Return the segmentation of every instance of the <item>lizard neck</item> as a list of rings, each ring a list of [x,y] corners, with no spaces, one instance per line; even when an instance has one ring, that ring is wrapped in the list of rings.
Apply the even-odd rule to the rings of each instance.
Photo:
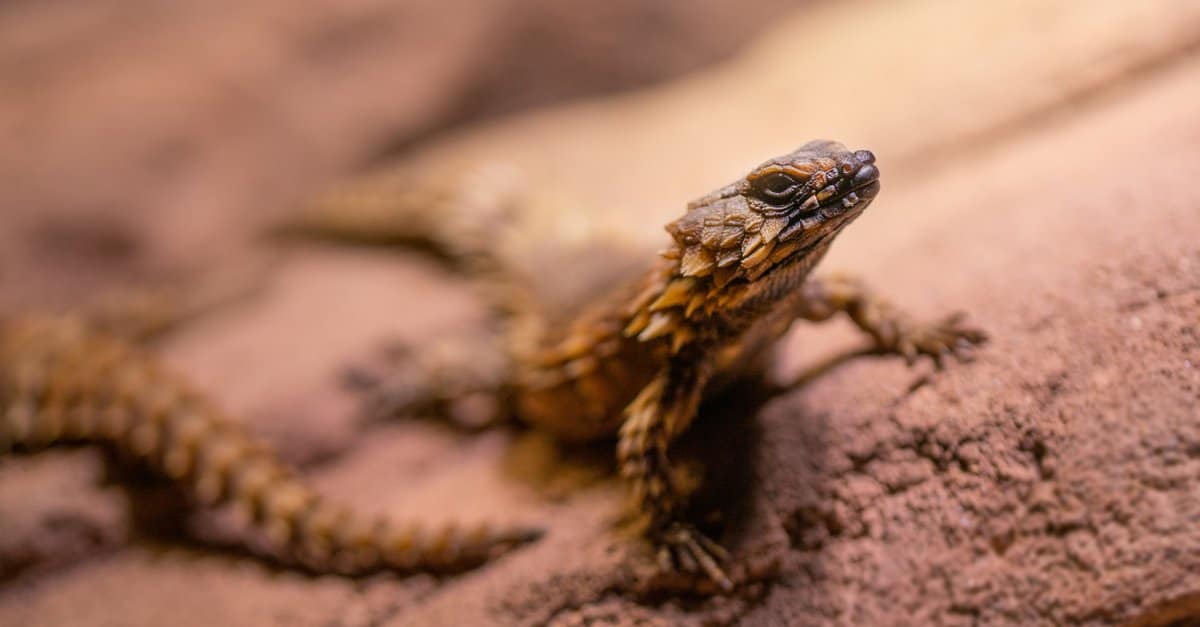
[[[687,262],[689,250],[677,244],[662,254],[666,261],[646,275],[642,289],[626,304],[623,314],[623,335],[642,343],[664,343],[673,354],[722,346],[733,342],[780,303],[795,295],[811,271],[823,258],[829,247],[829,240],[802,251],[786,244],[775,248],[758,267],[738,266],[733,273],[721,273],[722,268],[716,267],[698,273]]]

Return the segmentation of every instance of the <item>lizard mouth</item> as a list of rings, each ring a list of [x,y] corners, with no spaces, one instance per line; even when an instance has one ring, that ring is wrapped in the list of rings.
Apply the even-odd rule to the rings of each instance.
[[[823,204],[820,210],[822,216],[828,219],[846,218],[856,216],[866,208],[878,193],[880,189],[877,168],[871,164],[860,169],[854,178],[854,182],[848,191],[832,198],[829,203]]]

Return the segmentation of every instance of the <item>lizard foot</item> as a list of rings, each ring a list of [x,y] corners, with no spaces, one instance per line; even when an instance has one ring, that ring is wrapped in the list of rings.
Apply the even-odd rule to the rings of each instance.
[[[772,544],[750,549],[747,553],[731,559],[725,549],[687,525],[677,524],[657,537],[659,544],[658,556],[660,563],[654,571],[636,578],[631,591],[641,596],[654,597],[661,595],[689,595],[704,596],[725,595],[737,590],[743,591],[752,590],[753,586],[774,580],[778,576],[785,551]]]
[[[664,572],[678,574],[690,579],[701,576],[715,585],[721,590],[727,592],[731,591],[735,585],[725,566],[730,562],[730,556],[725,549],[692,526],[684,523],[673,523],[665,529],[657,534],[659,569]]]
[[[497,393],[504,366],[499,360],[487,358],[486,351],[472,350],[464,344],[449,342],[419,349],[405,345],[388,346],[382,353],[377,364],[348,368],[343,375],[343,383],[361,398],[364,418],[369,421],[423,415],[442,418],[463,429],[479,430],[500,422],[501,414]]]
[[[889,326],[893,328],[884,330],[880,335],[891,340],[884,343],[888,350],[904,357],[907,363],[911,365],[921,356],[927,356],[931,358],[938,369],[943,368],[948,358],[952,357],[962,360],[968,360],[972,355],[972,349],[989,339],[985,331],[965,324],[966,316],[963,312],[956,312],[936,322],[926,323],[910,321],[902,317]]]

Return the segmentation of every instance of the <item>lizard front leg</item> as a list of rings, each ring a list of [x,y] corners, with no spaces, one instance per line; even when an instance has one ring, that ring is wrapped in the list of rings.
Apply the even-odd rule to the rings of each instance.
[[[703,387],[711,376],[710,360],[699,358],[675,359],[645,387],[626,409],[626,418],[620,430],[618,461],[621,474],[630,484],[635,507],[648,518],[650,538],[660,547],[660,554],[671,568],[688,573],[705,575],[726,591],[734,586],[720,563],[728,561],[728,555],[721,547],[679,518],[685,497],[673,478],[667,453],[670,445],[687,427],[695,416]]]
[[[986,341],[987,335],[981,330],[964,324],[965,314],[955,313],[935,321],[920,321],[885,299],[871,292],[860,279],[844,275],[810,279],[804,284],[799,316],[807,320],[817,322],[826,320],[840,312],[845,312],[861,330],[871,336],[880,351],[902,355],[910,364],[920,355],[930,356],[939,368],[944,365],[946,356],[965,357],[972,347]]]

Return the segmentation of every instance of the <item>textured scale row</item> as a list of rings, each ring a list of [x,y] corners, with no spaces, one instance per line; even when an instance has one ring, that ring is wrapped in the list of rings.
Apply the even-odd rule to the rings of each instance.
[[[726,300],[737,297],[736,291],[722,289],[733,279],[742,277],[754,281],[777,263],[793,254],[798,246],[794,243],[779,243],[778,237],[788,224],[788,219],[767,217],[746,208],[745,212],[734,212],[697,219],[690,213],[667,227],[678,242],[662,254],[669,262],[660,277],[656,277],[631,303],[626,313],[631,317],[623,332],[644,342],[666,336],[670,336],[672,352],[677,352],[694,338],[694,331],[683,322],[699,314],[705,317],[727,305]]]
[[[271,452],[150,357],[120,339],[94,331],[76,317],[30,317],[0,323],[0,455],[15,449],[33,449],[69,441],[107,443],[189,489],[199,503],[209,505],[231,504],[246,511],[275,557],[319,571],[354,573],[386,568],[400,570],[453,570],[477,564],[506,549],[537,537],[533,529],[488,527],[424,529],[417,524],[400,525],[387,518],[367,516],[323,499]]]

